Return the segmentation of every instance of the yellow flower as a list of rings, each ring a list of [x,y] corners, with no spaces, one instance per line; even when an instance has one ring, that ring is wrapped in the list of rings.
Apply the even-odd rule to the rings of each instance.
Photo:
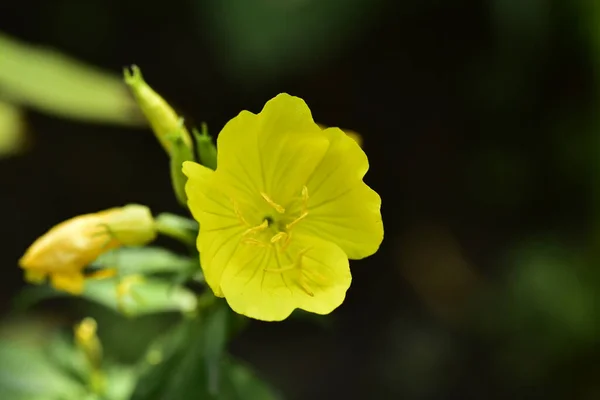
[[[348,259],[361,259],[376,252],[383,238],[383,228],[380,211],[381,198],[362,181],[368,169],[367,157],[356,142],[338,128],[321,129],[313,120],[309,108],[302,99],[284,93],[267,102],[260,114],[243,111],[223,128],[217,140],[218,156],[217,169],[213,171],[194,162],[185,162],[183,169],[188,178],[186,189],[189,207],[200,226],[197,244],[206,281],[217,296],[225,297],[233,310],[252,318],[269,321],[283,320],[296,308],[320,314],[330,313],[342,303],[351,281]]]
[[[19,266],[25,270],[25,277],[27,281],[38,284],[43,282],[49,276],[52,285],[57,289],[62,290],[75,294],[79,294],[83,291],[85,277],[83,270],[101,254],[110,250],[124,245],[129,246],[142,245],[151,241],[156,237],[153,217],[148,208],[140,205],[133,204],[123,207],[110,209],[95,213],[78,216],[58,224],[34,242],[19,261]],[[110,271],[99,271],[97,277],[105,277],[110,275]]]

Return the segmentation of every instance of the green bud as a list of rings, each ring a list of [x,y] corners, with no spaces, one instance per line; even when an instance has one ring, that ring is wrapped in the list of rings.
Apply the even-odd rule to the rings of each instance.
[[[191,137],[186,128],[181,126],[180,122],[180,118],[169,104],[144,81],[140,69],[134,65],[130,69],[126,68],[124,71],[124,78],[126,83],[130,88],[138,105],[150,124],[158,140],[170,156],[173,151],[173,141],[168,139],[168,136],[177,133],[185,146],[192,150],[192,142]]]
[[[198,158],[201,164],[211,169],[215,170],[217,166],[217,149],[211,137],[208,133],[207,126],[204,122],[202,125],[201,133],[194,129],[192,130],[196,143]]]

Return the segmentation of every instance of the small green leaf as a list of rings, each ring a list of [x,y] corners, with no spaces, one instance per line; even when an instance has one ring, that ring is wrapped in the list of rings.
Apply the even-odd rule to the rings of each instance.
[[[182,206],[187,207],[187,196],[185,190],[185,186],[188,178],[183,174],[182,166],[185,161],[194,161],[194,157],[193,150],[189,147],[186,144],[183,140],[181,135],[177,135],[171,140],[170,167],[171,179],[173,188],[177,199]]]
[[[177,273],[199,269],[198,260],[176,254],[166,249],[157,247],[130,247],[117,249],[102,255],[93,263],[93,266],[108,268],[116,268],[121,275],[140,274],[171,273]]]
[[[217,149],[215,144],[212,138],[208,133],[207,125],[203,122],[201,132],[198,132],[196,129],[192,130],[195,139],[198,158],[201,164],[213,170],[217,169]]]
[[[160,213],[155,219],[155,227],[160,234],[171,237],[184,243],[191,246],[195,246],[196,239],[198,232],[198,225],[196,221],[170,213]]]
[[[35,108],[40,111],[68,118],[97,123],[106,123],[135,126],[145,126],[146,122],[142,116],[119,76],[110,74],[66,56],[52,50],[26,44],[0,33],[0,92],[3,98],[14,104]]]
[[[135,316],[156,313],[181,311],[185,313],[191,312],[196,308],[197,300],[193,292],[181,286],[175,286],[170,282],[152,278],[142,278],[139,282],[131,283],[127,293],[118,294],[118,285],[123,281],[116,277],[107,279],[87,281],[83,295],[83,297],[130,316]],[[135,276],[130,276],[121,279],[129,279]]]

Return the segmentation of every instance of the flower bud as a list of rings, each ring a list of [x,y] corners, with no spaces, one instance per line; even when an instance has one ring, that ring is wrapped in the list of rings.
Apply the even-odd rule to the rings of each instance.
[[[86,359],[93,369],[99,369],[102,361],[102,347],[97,335],[97,322],[92,318],[84,318],[79,324],[75,324],[74,331],[75,343],[85,356]]]
[[[155,135],[168,154],[172,155],[173,146],[169,136],[175,134],[180,135],[182,141],[190,150],[193,147],[191,137],[186,128],[181,125],[180,118],[169,104],[144,81],[139,67],[134,65],[129,69],[125,69],[124,73],[125,81],[130,88],[141,110],[148,120]]]
[[[148,208],[140,205],[132,204],[124,207],[110,209],[96,213],[81,215],[65,221],[52,228],[33,243],[27,250],[19,262],[20,267],[25,270],[25,280],[36,285],[42,283],[49,277],[54,288],[76,294],[80,294],[83,289],[85,277],[83,270],[103,253],[124,245],[130,246],[147,244],[157,236],[153,218]]]

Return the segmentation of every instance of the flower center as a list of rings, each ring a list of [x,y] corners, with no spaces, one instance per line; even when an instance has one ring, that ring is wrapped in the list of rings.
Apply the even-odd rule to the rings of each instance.
[[[237,203],[233,202],[235,212],[239,219],[242,225],[247,227],[243,234],[241,243],[255,246],[276,248],[280,252],[284,252],[288,247],[292,239],[292,232],[293,228],[303,221],[309,214],[308,205],[309,196],[307,187],[303,186],[300,198],[301,204],[299,212],[291,213],[282,206],[274,201],[268,194],[260,192],[260,195],[271,209],[275,211],[264,216],[261,223],[254,226],[248,222],[239,209]],[[307,294],[313,298],[314,294],[309,284],[302,265],[302,261],[304,254],[311,248],[304,248],[295,255],[295,260],[289,265],[276,268],[264,268],[264,272],[284,274],[288,271],[295,271],[295,279],[300,288]]]
[[[292,237],[292,231],[294,227],[308,216],[308,189],[305,185],[302,189],[300,198],[301,202],[300,212],[291,213],[284,207],[274,201],[268,194],[261,192],[260,195],[266,203],[274,212],[268,214],[263,217],[261,223],[257,225],[251,225],[242,214],[235,202],[234,205],[235,212],[242,224],[247,227],[246,231],[241,235],[243,236],[242,243],[260,246],[264,247],[275,246],[282,252],[288,247]]]

